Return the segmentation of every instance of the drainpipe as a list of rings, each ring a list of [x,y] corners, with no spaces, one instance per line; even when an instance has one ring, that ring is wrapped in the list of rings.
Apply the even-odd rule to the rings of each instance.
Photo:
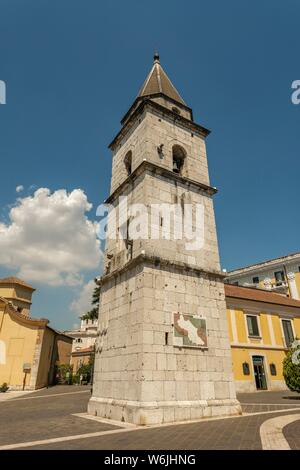
[[[55,356],[55,347],[57,335],[54,331],[54,333],[52,347],[50,362],[47,380],[47,387],[48,389],[49,385],[53,385],[54,376],[55,370],[55,360],[54,362]],[[53,383],[50,383],[51,382]]]
[[[3,321],[4,323],[4,318],[7,306],[6,308],[6,305],[4,305],[4,309],[2,315],[1,323],[0,327],[0,331],[2,331]]]

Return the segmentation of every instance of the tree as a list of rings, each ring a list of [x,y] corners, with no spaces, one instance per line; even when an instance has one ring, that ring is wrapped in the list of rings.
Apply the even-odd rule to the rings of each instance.
[[[295,340],[287,354],[287,355],[283,362],[283,374],[286,384],[291,391],[295,391],[300,393],[300,340]]]
[[[92,382],[94,363],[94,351],[91,355],[87,364],[82,364],[77,371],[75,379],[78,384],[80,381],[80,376],[82,376],[83,380],[84,381],[88,383]]]
[[[91,305],[94,306],[91,310],[87,312],[80,317],[83,320],[93,320],[98,318],[99,309],[100,291],[100,286],[96,285],[96,287],[94,288]]]

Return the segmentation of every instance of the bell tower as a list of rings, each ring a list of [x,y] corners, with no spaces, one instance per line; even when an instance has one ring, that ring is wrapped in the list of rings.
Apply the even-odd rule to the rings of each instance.
[[[108,217],[108,234],[115,232],[116,236],[108,236],[106,241],[104,273],[99,282],[101,287],[99,323],[95,362],[93,392],[88,409],[91,414],[141,425],[180,421],[219,415],[232,415],[241,413],[233,381],[223,279],[220,266],[212,197],[217,190],[210,186],[207,164],[205,140],[210,131],[194,122],[192,109],[186,104],[166,74],[156,52],[151,70],[132,105],[121,121],[122,128],[109,146],[112,152],[112,176],[110,194],[107,201],[118,216],[115,223]],[[141,212],[141,206],[152,212],[149,217],[135,220],[136,208]],[[131,224],[135,227],[140,236],[132,236]]]

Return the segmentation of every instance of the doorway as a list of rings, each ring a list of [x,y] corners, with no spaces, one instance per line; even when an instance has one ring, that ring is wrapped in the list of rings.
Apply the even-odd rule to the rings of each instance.
[[[257,390],[267,390],[267,384],[266,380],[264,362],[264,358],[261,356],[253,356],[252,359],[253,360],[254,376]]]

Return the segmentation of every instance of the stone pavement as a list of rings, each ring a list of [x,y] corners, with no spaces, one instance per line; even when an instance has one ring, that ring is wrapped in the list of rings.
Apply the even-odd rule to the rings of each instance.
[[[290,392],[263,392],[255,394],[244,394],[239,396],[246,414],[242,417],[209,420],[173,425],[165,425],[157,427],[133,428],[123,428],[123,424],[116,425],[110,422],[102,422],[96,419],[87,419],[76,414],[85,413],[90,393],[89,387],[59,386],[46,389],[22,397],[10,400],[0,404],[0,446],[21,444],[17,448],[32,449],[89,449],[132,450],[144,449],[151,450],[172,449],[183,450],[208,449],[212,450],[235,449],[262,449],[260,429],[263,422],[272,418],[300,413],[300,403],[297,395]],[[282,432],[292,449],[300,449],[300,419],[286,426]]]
[[[294,450],[300,450],[300,420],[297,421],[286,426],[283,430],[284,437],[285,437],[289,444],[291,449]]]
[[[48,439],[52,437],[57,437],[102,430],[115,429],[115,426],[95,422],[73,416],[74,413],[81,413],[86,411],[87,403],[90,396],[90,387],[61,386],[57,386],[30,394],[23,397],[10,400],[0,404],[0,445],[22,442],[27,442],[39,439]]]
[[[260,412],[281,410],[285,410],[298,407],[300,412],[300,396],[298,393],[289,391],[276,392],[268,391],[264,391],[260,392],[239,394],[238,397],[239,401],[242,403],[242,407],[243,413],[251,413]]]
[[[283,405],[289,404],[296,405],[300,405],[300,394],[295,392],[287,391],[259,391],[252,393],[244,393],[238,394],[238,398],[240,402],[244,404],[246,403],[269,404],[277,404],[279,403]]]
[[[266,415],[256,415],[251,417],[235,418],[168,426],[163,426],[160,428],[150,428],[135,431],[92,438],[54,444],[35,446],[30,449],[43,449],[48,450],[53,449],[64,449],[73,450],[77,449],[92,450],[104,450],[108,449],[113,450],[137,450],[141,449],[154,450],[162,450],[166,449],[175,450],[257,450],[262,449],[259,433],[260,426],[266,418]],[[277,415],[271,414],[267,417],[272,417]]]

